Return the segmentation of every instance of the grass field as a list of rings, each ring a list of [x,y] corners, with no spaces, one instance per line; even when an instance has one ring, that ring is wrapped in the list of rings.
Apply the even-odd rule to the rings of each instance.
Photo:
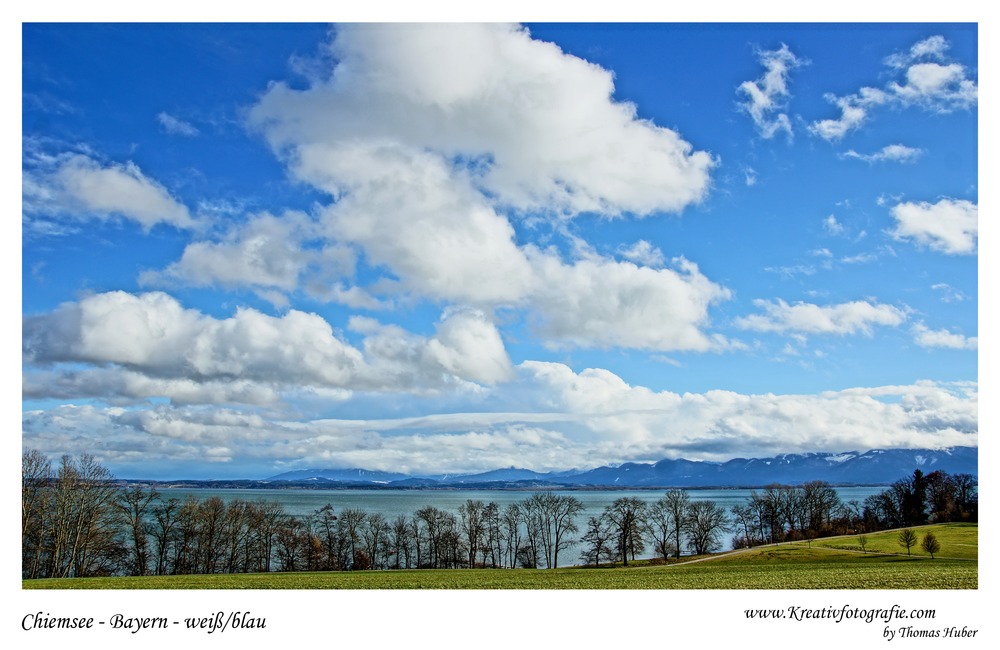
[[[917,546],[910,549],[911,557],[931,558],[929,554],[919,546],[925,532],[932,531],[941,545],[941,551],[935,554],[936,558],[946,558],[973,560],[978,558],[978,525],[956,523],[911,528],[917,535]],[[865,550],[870,553],[907,553],[898,543],[898,531],[887,531],[868,535]],[[811,545],[834,549],[862,551],[858,536],[847,536],[814,541]]]
[[[566,568],[551,570],[500,570],[480,569],[286,573],[109,578],[86,578],[21,581],[24,589],[974,589],[978,588],[978,527],[974,524],[949,524],[914,528],[919,541],[931,529],[942,545],[934,560],[920,548],[911,549],[910,557],[898,544],[895,530],[867,535],[866,553],[861,551],[857,535],[775,545],[666,565],[649,563],[634,567]]]

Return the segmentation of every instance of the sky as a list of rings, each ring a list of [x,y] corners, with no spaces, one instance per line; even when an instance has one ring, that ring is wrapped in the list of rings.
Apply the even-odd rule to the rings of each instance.
[[[667,24],[109,24],[25,23],[22,28],[21,239],[22,445],[55,457],[90,453],[123,478],[263,478],[294,469],[355,467],[421,474],[472,472],[512,466],[548,471],[675,458],[712,461],[797,453],[978,446],[978,33],[976,24]]]

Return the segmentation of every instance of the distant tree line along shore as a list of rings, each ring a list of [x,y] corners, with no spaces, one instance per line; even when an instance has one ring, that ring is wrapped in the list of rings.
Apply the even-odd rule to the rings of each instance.
[[[90,455],[63,456],[57,466],[35,449],[22,454],[22,578],[235,573],[282,571],[379,570],[422,568],[553,568],[577,561],[594,566],[619,562],[626,565],[648,550],[663,560],[718,551],[729,533],[733,548],[843,534],[855,534],[934,523],[978,520],[977,479],[971,475],[916,471],[862,502],[843,502],[831,486],[819,480],[798,486],[774,485],[753,491],[746,501],[727,510],[712,501],[692,500],[685,489],[671,489],[654,501],[623,496],[584,523],[576,521],[584,505],[575,497],[541,490],[506,506],[469,498],[455,513],[429,505],[393,519],[351,507],[336,512],[330,503],[303,518],[290,515],[276,501],[223,500],[217,496],[164,499],[154,486],[124,485]],[[563,552],[579,544],[584,550],[568,562]]]

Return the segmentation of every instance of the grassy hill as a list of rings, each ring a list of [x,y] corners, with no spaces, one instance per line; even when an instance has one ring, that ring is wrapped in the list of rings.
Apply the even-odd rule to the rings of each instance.
[[[978,526],[974,524],[946,524],[913,528],[919,541],[927,531],[932,531],[942,546],[933,559],[917,545],[908,556],[897,542],[897,530],[868,534],[864,551],[857,535],[781,544],[665,564],[649,561],[638,566],[590,568],[575,567],[550,570],[508,570],[474,569],[288,573],[26,580],[21,582],[24,589],[974,589],[978,588]]]

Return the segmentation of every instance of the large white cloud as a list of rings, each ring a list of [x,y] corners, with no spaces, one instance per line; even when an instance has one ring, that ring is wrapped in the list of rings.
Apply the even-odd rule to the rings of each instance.
[[[537,326],[538,333],[558,344],[585,347],[619,346],[668,350],[704,350],[713,347],[701,329],[708,325],[708,305],[729,297],[728,291],[706,279],[691,262],[679,263],[679,270],[647,268],[595,256],[567,263],[552,251],[516,244],[512,225],[461,179],[467,174],[449,168],[433,156],[392,147],[353,147],[342,156],[331,156],[323,168],[339,170],[340,177],[366,181],[328,209],[324,219],[333,238],[361,245],[369,261],[390,268],[410,290],[432,298],[478,305],[509,305],[527,308]]]
[[[908,312],[897,307],[865,301],[858,301],[824,306],[801,302],[790,304],[780,299],[772,301],[760,299],[753,302],[763,313],[735,319],[736,326],[746,329],[764,332],[847,335],[859,333],[871,335],[873,326],[898,326],[906,320]]]
[[[957,200],[944,198],[933,204],[926,202],[909,202],[899,203],[891,209],[891,214],[896,220],[896,224],[889,234],[899,240],[910,240],[936,251],[953,255],[976,254],[978,237],[978,205],[966,200]]]
[[[330,191],[350,190],[349,179],[316,164],[315,149],[338,151],[357,142],[390,143],[416,151],[426,151],[457,167],[473,167],[477,185],[502,204],[524,209],[574,213],[584,211],[648,213],[661,210],[676,211],[703,198],[714,162],[710,154],[696,151],[675,132],[637,118],[634,105],[613,101],[613,77],[607,70],[562,52],[557,46],[532,39],[526,28],[501,24],[409,25],[340,25],[330,48],[337,63],[329,79],[301,92],[275,83],[250,113],[250,121],[289,162],[300,177]]]
[[[567,261],[556,251],[518,242],[511,219],[528,209],[558,219],[589,209],[608,215],[678,210],[701,198],[708,187],[711,156],[694,151],[673,132],[636,118],[633,106],[614,101],[611,73],[531,38],[525,29],[509,25],[344,25],[330,46],[336,62],[329,77],[302,91],[275,83],[250,112],[249,123],[263,134],[296,176],[330,193],[334,200],[309,218],[257,216],[214,241],[196,241],[167,270],[143,275],[148,284],[175,282],[249,286],[276,305],[284,306],[285,295],[301,286],[313,297],[375,310],[402,293],[430,301],[488,311],[501,306],[518,309],[552,345],[586,347],[622,346],[664,350],[703,350],[721,347],[708,333],[708,306],[730,296],[686,261],[670,269],[652,269],[595,255]],[[355,286],[348,246],[356,250],[366,269],[383,275],[365,286]],[[651,253],[634,259],[656,259]]]
[[[276,392],[306,389],[338,389],[384,391],[433,391],[470,382],[494,383],[508,378],[512,369],[497,328],[481,311],[458,310],[444,313],[433,338],[420,337],[365,319],[363,352],[335,334],[329,323],[317,315],[294,310],[276,318],[251,309],[240,309],[231,317],[219,320],[181,306],[175,299],[161,292],[132,295],[121,291],[90,296],[78,302],[64,304],[52,312],[24,319],[23,349],[27,370],[25,393],[44,398],[45,385],[64,396],[68,390],[80,390],[93,397],[95,385],[107,386],[106,398],[159,396],[189,402],[217,399],[255,403],[271,401]],[[35,366],[70,364],[59,376],[33,374]],[[234,382],[225,390],[219,388],[224,382]]]

